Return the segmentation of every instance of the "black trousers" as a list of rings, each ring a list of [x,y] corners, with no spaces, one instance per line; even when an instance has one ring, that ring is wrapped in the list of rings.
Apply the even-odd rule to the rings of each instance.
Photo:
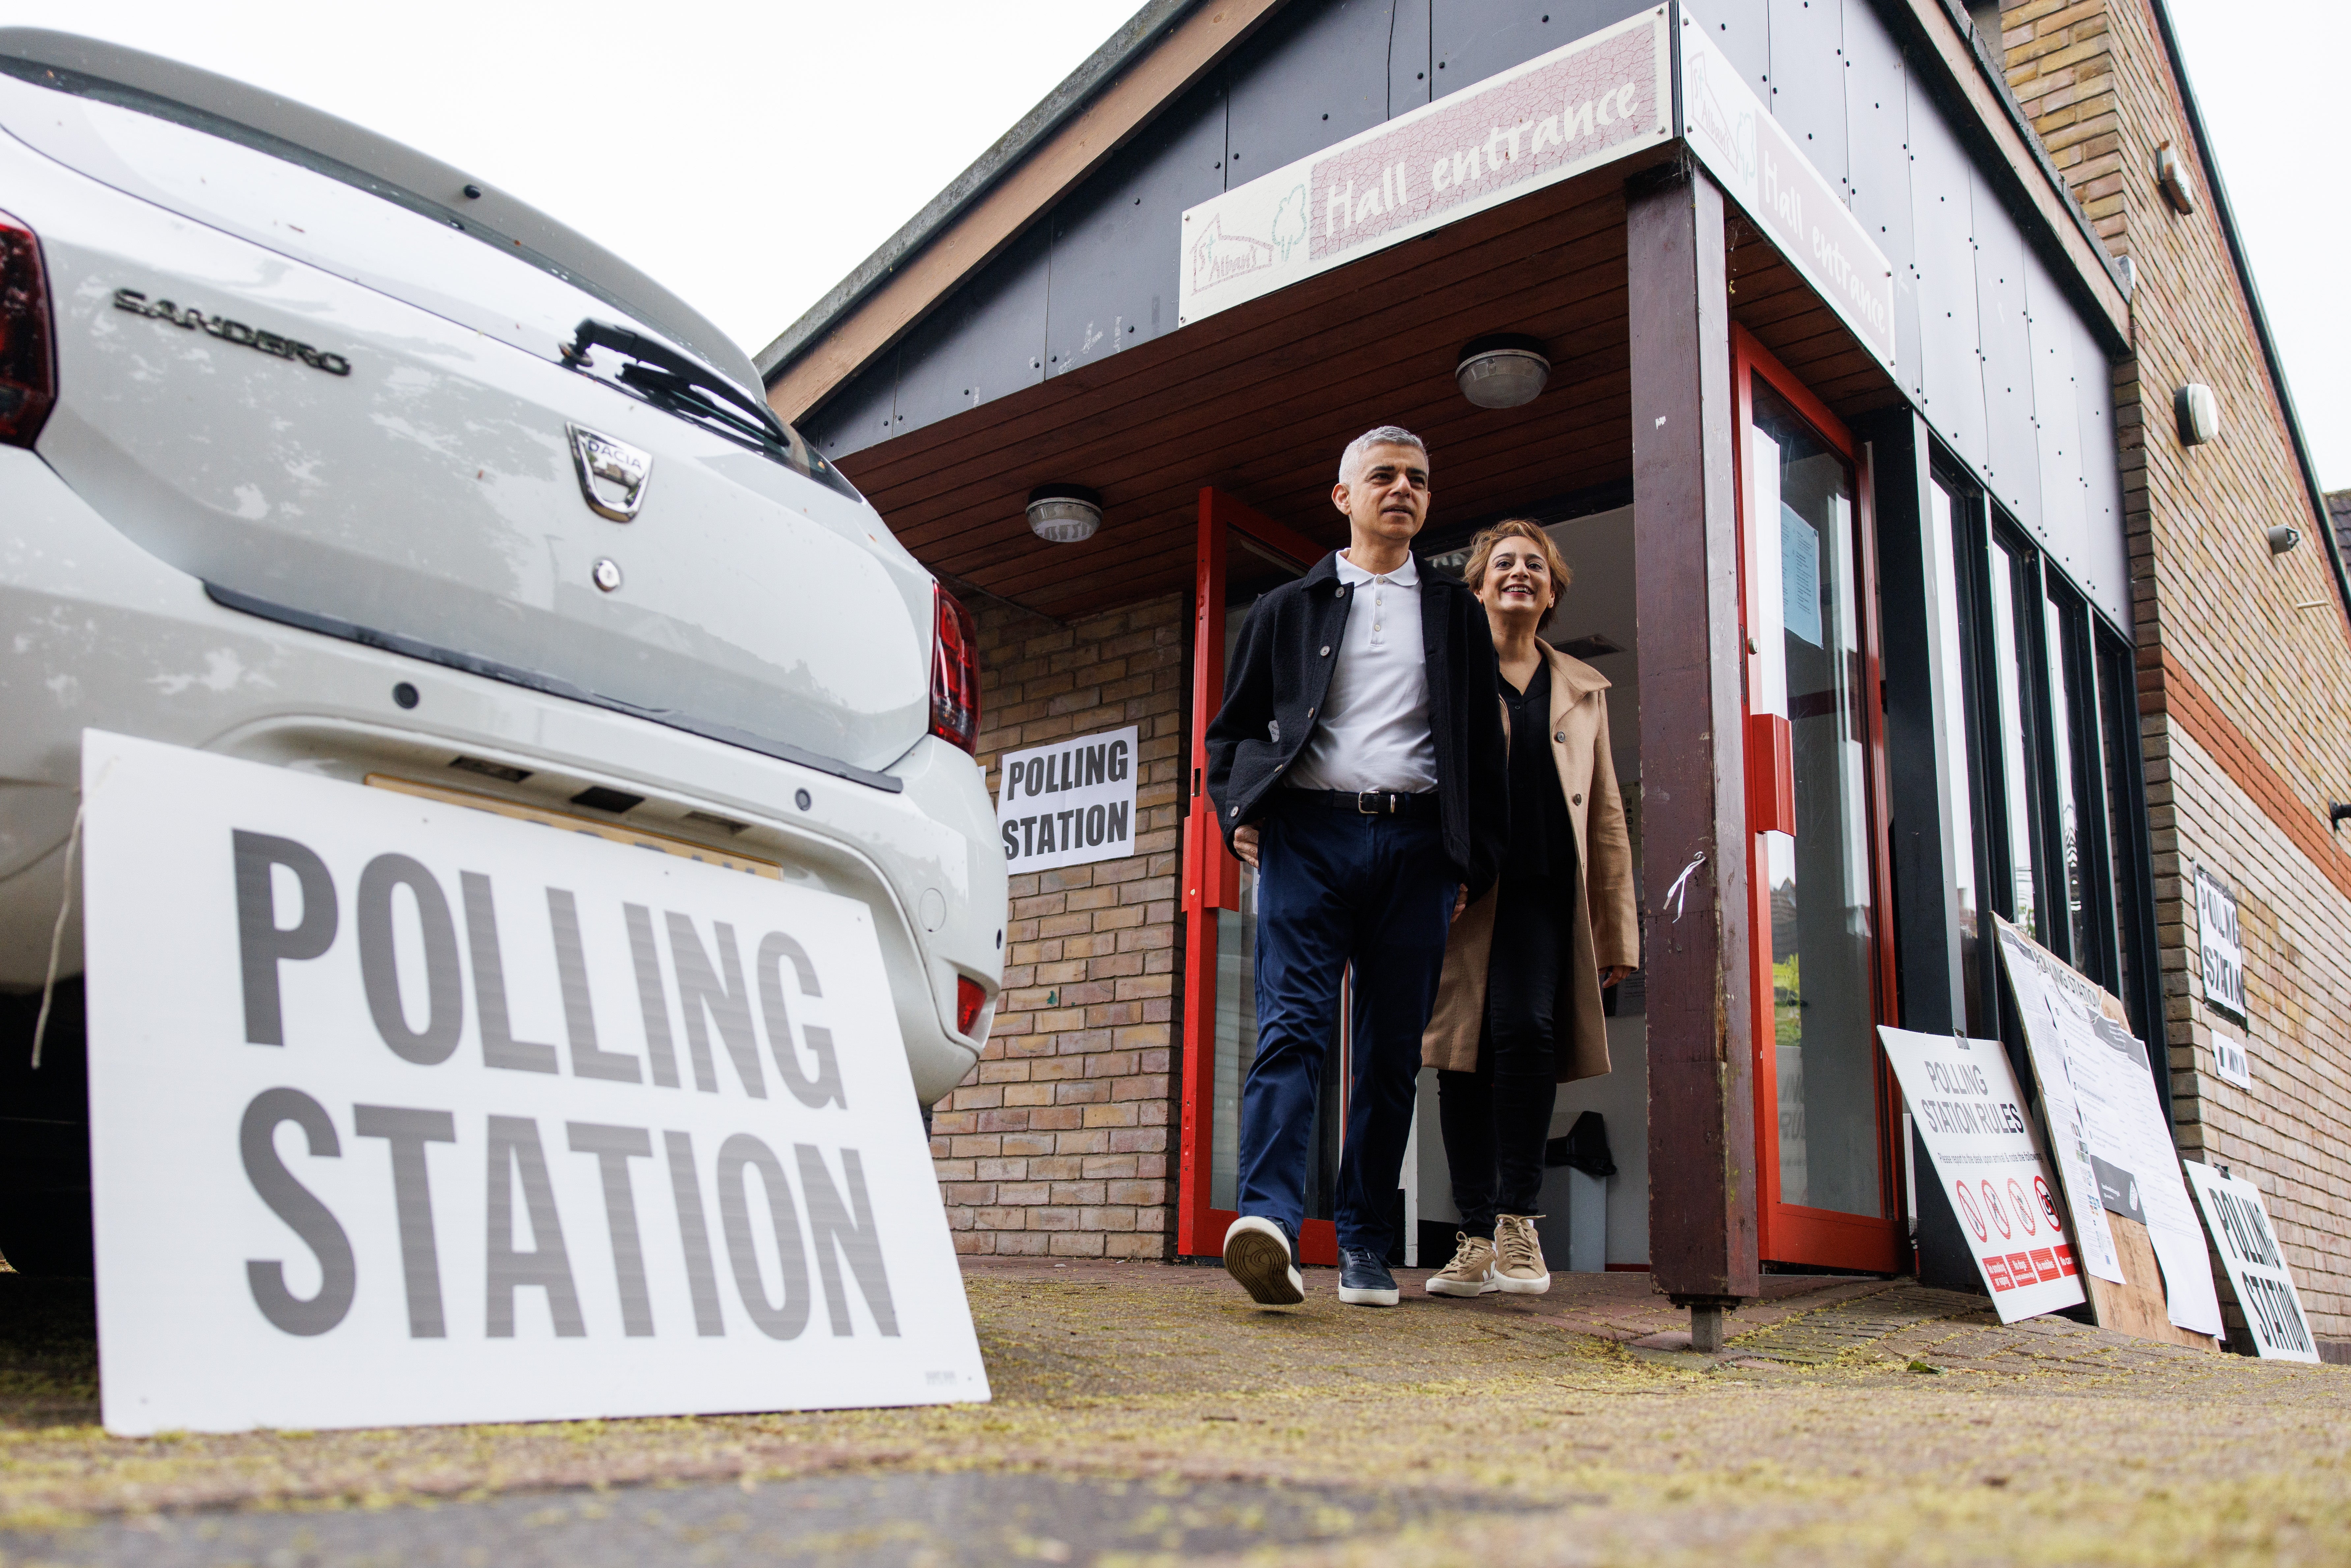
[[[1475,1071],[1438,1071],[1440,1124],[1457,1206],[1468,1235],[1490,1239],[1497,1213],[1528,1215],[1537,1213],[1543,1175],[1543,1156],[1556,1095],[1554,1027],[1572,881],[1548,878],[1501,883],[1489,965],[1487,1013]]]

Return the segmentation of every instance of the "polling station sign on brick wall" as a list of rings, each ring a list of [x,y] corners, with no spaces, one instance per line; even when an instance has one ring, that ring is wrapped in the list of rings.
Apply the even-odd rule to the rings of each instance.
[[[811,884],[659,854],[446,803],[89,731],[84,758],[92,1166],[104,1421],[115,1432],[370,1426],[913,1404],[988,1396],[869,909]]]
[[[1138,727],[1132,726],[1005,754],[1001,760],[998,802],[999,831],[1010,873],[1015,874],[1134,856]]]

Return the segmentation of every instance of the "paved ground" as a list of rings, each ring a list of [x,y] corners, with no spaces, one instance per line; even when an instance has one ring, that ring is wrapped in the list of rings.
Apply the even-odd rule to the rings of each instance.
[[[358,1565],[818,1562],[873,1565],[1244,1560],[1341,1563],[2351,1563],[2351,1369],[2289,1367],[2147,1343],[2051,1319],[2002,1329],[1978,1299],[1876,1282],[1775,1279],[1778,1298],[1738,1316],[1725,1356],[1697,1356],[1644,1275],[1562,1277],[1550,1298],[1408,1302],[1386,1314],[1337,1306],[1327,1270],[1310,1272],[1310,1306],[1290,1313],[1255,1311],[1214,1270],[976,1262],[967,1280],[998,1399],[987,1407],[120,1441],[97,1430],[87,1292],[0,1275],[0,1563]]]

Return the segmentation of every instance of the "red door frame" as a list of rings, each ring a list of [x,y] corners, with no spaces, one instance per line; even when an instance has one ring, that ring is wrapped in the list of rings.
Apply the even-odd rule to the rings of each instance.
[[[1176,1249],[1180,1255],[1215,1255],[1237,1213],[1211,1207],[1218,911],[1238,909],[1239,865],[1228,850],[1207,789],[1206,731],[1219,708],[1223,694],[1228,549],[1233,536],[1303,573],[1328,551],[1230,496],[1205,486],[1198,494],[1188,799],[1183,834],[1182,910],[1186,931]],[[1301,1262],[1336,1265],[1335,1229],[1330,1221],[1307,1219],[1299,1235]]]
[[[1899,1093],[1881,1049],[1871,1050],[1880,1148],[1881,1216],[1866,1217],[1781,1202],[1777,1135],[1776,1045],[1772,997],[1770,892],[1762,829],[1775,822],[1793,826],[1792,772],[1786,720],[1750,712],[1747,721],[1754,1114],[1759,1183],[1759,1253],[1766,1260],[1889,1273],[1901,1270],[1906,1239],[1900,1199]],[[1862,682],[1876,974],[1875,1017],[1878,1023],[1898,1022],[1893,935],[1877,567],[1869,460],[1846,426],[1745,329],[1733,325],[1734,487],[1740,523],[1741,622],[1753,623],[1747,612],[1748,439],[1753,408],[1752,378],[1761,377],[1852,466],[1861,581],[1855,587],[1861,619]],[[1751,700],[1755,681],[1750,669],[1746,689]]]

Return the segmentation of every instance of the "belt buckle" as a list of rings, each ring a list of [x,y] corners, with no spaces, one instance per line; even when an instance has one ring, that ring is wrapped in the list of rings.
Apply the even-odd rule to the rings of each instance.
[[[1358,791],[1356,797],[1356,809],[1359,814],[1374,815],[1380,814],[1394,814],[1393,798],[1384,792],[1373,791]],[[1388,801],[1384,807],[1366,802],[1377,802],[1384,800]]]

